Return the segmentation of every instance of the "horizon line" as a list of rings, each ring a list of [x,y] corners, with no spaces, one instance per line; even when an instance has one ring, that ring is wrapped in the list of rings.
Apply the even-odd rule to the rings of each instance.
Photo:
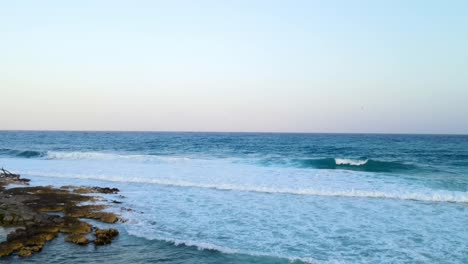
[[[173,133],[218,133],[241,134],[338,134],[336,135],[343,134],[366,135],[423,135],[456,136],[468,136],[468,134],[456,133],[427,133],[397,132],[306,132],[292,131],[288,132],[274,131],[206,131],[184,130],[117,130],[74,130],[52,129],[36,130],[38,129],[0,129],[0,132],[93,132],[100,133],[98,132],[107,133]]]

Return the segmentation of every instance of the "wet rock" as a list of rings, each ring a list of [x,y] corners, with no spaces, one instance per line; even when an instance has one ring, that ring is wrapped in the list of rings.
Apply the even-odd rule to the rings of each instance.
[[[65,241],[73,243],[80,245],[85,245],[89,244],[89,241],[87,237],[82,234],[71,234],[65,238]]]
[[[81,187],[73,190],[75,191],[73,192],[81,194],[92,193],[112,194],[116,194],[120,191],[118,188],[100,187]]]
[[[96,219],[106,223],[115,223],[118,219],[118,218],[114,213],[106,212],[102,212],[99,210],[103,210],[108,206],[100,205],[87,205],[85,206],[78,206],[71,208],[70,209],[66,211],[67,216],[78,218],[83,218]]]
[[[4,186],[10,184],[26,185],[29,184],[30,180],[28,179],[20,178],[20,175],[18,174],[12,173],[2,168],[0,168],[0,177],[1,181],[0,182],[0,186]]]
[[[20,241],[12,241],[8,243],[1,243],[0,246],[0,257],[12,255],[11,254],[14,252],[20,249],[24,246]]]
[[[41,212],[62,212],[64,209],[64,205],[60,204],[61,205],[51,206],[47,206],[39,208],[37,209]]]
[[[124,207],[121,207],[120,209],[121,211],[125,211],[129,212],[133,211],[133,209]]]
[[[111,228],[109,229],[96,229],[95,233],[96,239],[94,242],[96,245],[101,245],[110,244],[112,241],[119,233],[116,229]]]
[[[43,248],[40,246],[27,246],[29,247],[24,247],[19,250],[17,254],[22,257],[29,257],[33,255],[36,252],[40,251]]]
[[[61,233],[78,234],[86,234],[91,232],[92,231],[92,227],[91,225],[87,223],[71,217],[66,217],[64,223],[59,226],[59,230]]]
[[[97,197],[79,194],[83,193],[117,193],[118,189],[112,188],[63,186],[59,189],[48,186],[26,187],[6,189],[3,187],[13,182],[17,182],[23,180],[18,176],[0,177],[0,226],[14,226],[21,227],[7,235],[6,241],[0,243],[0,257],[15,254],[22,257],[28,257],[41,250],[45,243],[57,237],[60,232],[68,234],[64,241],[81,245],[91,243],[85,235],[93,231],[93,226],[79,219],[82,218],[89,218],[112,224],[118,220],[117,214],[102,211],[108,206],[100,205],[78,205],[84,202],[92,203],[98,201]],[[118,234],[116,229],[107,229],[103,230],[97,229],[95,233],[96,238],[95,243],[99,245],[109,244]],[[60,213],[57,215],[51,215],[47,213]]]
[[[114,223],[118,221],[119,219],[115,214],[107,212],[103,212],[99,213],[96,213],[95,216],[99,218],[95,218],[103,222],[108,223]]]
[[[20,256],[25,256],[23,257],[31,256],[35,252],[40,251],[46,242],[51,240],[57,237],[57,232],[52,232],[55,230],[48,230],[40,226],[34,226],[29,226],[24,229],[18,229],[10,233],[7,237],[7,241],[0,243],[0,256],[5,256],[10,255],[15,252]]]

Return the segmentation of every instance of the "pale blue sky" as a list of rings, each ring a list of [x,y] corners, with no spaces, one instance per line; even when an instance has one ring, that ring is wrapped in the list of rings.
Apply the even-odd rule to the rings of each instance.
[[[173,1],[19,1],[0,1],[0,129],[109,130],[323,132],[443,133],[468,133],[468,1]]]

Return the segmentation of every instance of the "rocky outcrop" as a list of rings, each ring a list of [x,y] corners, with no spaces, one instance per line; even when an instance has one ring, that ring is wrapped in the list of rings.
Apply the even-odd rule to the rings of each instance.
[[[74,186],[62,186],[61,189],[65,189],[73,191],[74,193],[83,194],[95,193],[110,194],[116,194],[120,191],[118,188],[100,187],[88,187],[82,186],[78,187]]]
[[[86,236],[82,234],[71,234],[65,238],[65,241],[73,243],[80,245],[86,245],[90,242]]]
[[[95,235],[96,239],[94,242],[97,245],[103,245],[111,243],[111,241],[120,233],[115,229],[109,228],[111,229],[96,229]]]
[[[116,215],[112,213],[105,212],[99,211],[104,209],[108,206],[100,205],[86,205],[84,206],[77,206],[69,208],[65,211],[67,216],[78,218],[83,218],[94,219],[99,220],[106,223],[113,223],[117,222],[118,219]]]
[[[28,179],[20,178],[20,175],[18,174],[12,173],[7,170],[3,169],[5,168],[0,168],[0,186],[4,186],[10,184],[28,184],[30,180]]]
[[[119,190],[115,188],[83,187],[66,186],[58,189],[50,186],[28,187],[21,187],[5,189],[6,184],[17,183],[24,184],[28,182],[17,176],[0,176],[0,226],[18,227],[8,235],[6,241],[0,243],[0,257],[16,254],[22,257],[28,257],[40,251],[47,242],[57,237],[59,233],[67,234],[65,241],[81,245],[85,245],[92,242],[97,245],[103,245],[108,244],[118,235],[118,231],[114,229],[97,229],[80,219],[85,218],[98,220],[107,223],[114,223],[118,220],[118,216],[112,213],[102,211],[108,206],[92,204],[98,198],[88,195],[81,195],[85,193],[98,193],[115,194]],[[90,234],[94,231],[96,239],[91,242],[85,235]],[[79,205],[84,202],[91,203],[87,205]],[[56,215],[50,213],[60,213]]]

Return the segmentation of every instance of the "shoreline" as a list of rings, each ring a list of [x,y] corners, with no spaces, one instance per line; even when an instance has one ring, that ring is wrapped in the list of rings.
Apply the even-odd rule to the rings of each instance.
[[[0,227],[13,230],[6,235],[6,240],[0,242],[0,258],[12,255],[16,255],[20,257],[28,257],[41,251],[43,247],[47,242],[55,239],[61,233],[66,235],[65,242],[83,245],[93,244],[97,246],[109,244],[119,233],[115,228],[99,229],[81,219],[91,219],[110,224],[123,220],[116,214],[103,211],[111,205],[99,203],[97,202],[110,202],[96,195],[99,194],[116,194],[120,191],[115,188],[99,187],[65,186],[58,188],[47,186],[28,186],[30,180],[22,178],[18,175],[2,169],[0,173]],[[112,199],[112,203],[122,203]],[[9,189],[10,185],[15,185]]]

